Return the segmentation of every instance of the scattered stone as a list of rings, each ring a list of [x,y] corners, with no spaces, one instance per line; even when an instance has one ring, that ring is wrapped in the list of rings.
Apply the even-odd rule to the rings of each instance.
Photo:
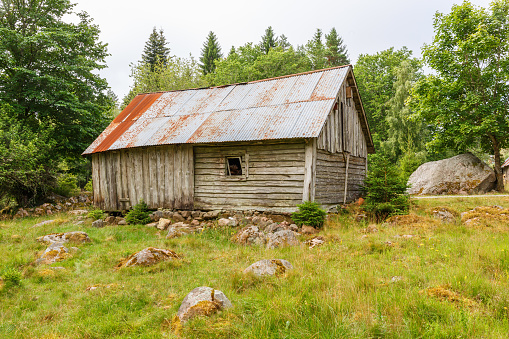
[[[230,308],[233,306],[224,293],[218,290],[215,290],[209,287],[202,286],[194,289],[185,297],[178,311],[177,316],[182,323],[183,323],[197,316],[209,316],[215,313],[219,310]]]
[[[265,234],[259,230],[258,226],[249,226],[240,230],[237,234],[232,237],[232,241],[244,245],[265,245],[267,240]]]
[[[181,213],[176,212],[174,214],[173,212],[172,220],[176,222],[183,222],[187,220],[180,214]]]
[[[231,227],[235,227],[239,224],[238,223],[237,219],[233,217],[228,217],[230,218],[220,218],[218,221],[218,225],[223,227],[227,226]]]
[[[89,211],[88,210],[84,210],[80,209],[82,210],[72,210],[68,212],[68,214],[73,215],[87,215]]]
[[[203,219],[203,217],[204,213],[200,211],[192,211],[191,213],[191,217],[194,219]]]
[[[160,221],[158,220],[164,216],[163,211],[157,210],[150,214],[150,216],[151,220],[156,221],[154,222]]]
[[[390,282],[393,283],[400,281],[403,279],[401,276],[394,276],[392,277]]]
[[[324,244],[325,242],[324,238],[321,236],[319,236],[312,239],[306,241],[305,244],[308,245],[309,245],[309,249],[311,249],[317,246],[320,246]]]
[[[170,219],[160,218],[157,225],[157,228],[161,230],[165,230],[170,226],[171,222],[171,220]]]
[[[414,237],[414,235],[406,234],[408,235],[403,235],[400,237],[404,238],[409,239]]]
[[[116,224],[116,220],[115,216],[109,216],[104,219],[104,223],[108,224],[109,225],[114,225]]]
[[[295,232],[288,230],[283,230],[273,233],[269,233],[267,237],[267,248],[270,249],[289,246],[296,246],[300,244],[295,235]]]
[[[153,223],[149,223],[144,226],[148,227],[154,227],[154,228],[158,226],[158,222],[151,222]]]
[[[45,220],[47,221],[43,221],[39,223],[38,223],[31,227],[39,227],[45,225],[51,224],[55,222],[55,220]]]
[[[76,226],[79,226],[85,224],[85,221],[81,220],[77,221],[72,225]]]
[[[43,236],[37,238],[37,241],[41,242],[50,243],[64,243],[68,242],[79,243],[87,243],[91,241],[87,233],[80,231],[73,231],[75,232],[58,233],[54,233]]]
[[[315,234],[319,232],[317,229],[311,226],[303,225],[301,229],[301,233],[304,234]]]
[[[203,215],[203,219],[206,220],[208,220],[217,219],[219,215],[222,212],[219,210],[214,210],[216,211],[211,211],[207,212]]]
[[[278,231],[286,230],[285,225],[284,225],[277,223],[273,223],[265,227],[264,232],[269,233],[274,233]]]
[[[245,274],[252,273],[257,276],[272,275],[279,276],[285,274],[287,270],[294,269],[290,262],[282,259],[270,259],[272,260],[265,259],[254,263],[248,267],[243,271]]]
[[[103,221],[104,220],[101,219],[97,220],[93,222],[92,223],[92,227],[99,228],[101,228],[105,226]]]
[[[202,230],[203,228],[195,226],[192,226],[186,223],[180,222],[173,224],[169,226],[168,231],[166,238],[170,239],[197,232]]]
[[[64,247],[63,243],[55,242],[56,243],[51,243],[49,247],[45,251],[40,258],[36,260],[36,264],[40,265],[41,264],[51,264],[55,262],[63,260],[69,256],[69,250],[65,247]]]
[[[117,265],[117,268],[127,267],[134,266],[149,266],[153,265],[162,261],[178,259],[183,259],[172,250],[153,248],[155,247],[148,247],[130,256]]]
[[[185,211],[180,211],[181,216],[186,219],[190,217],[191,217],[191,211],[183,210]]]
[[[171,211],[163,211],[163,218],[170,219],[173,217],[173,212]]]
[[[117,225],[127,225],[127,221],[123,218],[121,218],[122,220],[117,221]]]
[[[193,219],[191,222],[190,226],[191,226],[195,227],[200,225],[200,221],[196,220],[198,219]]]
[[[494,171],[477,157],[470,153],[466,153],[451,158],[438,161],[429,162],[422,165],[410,176],[408,183],[411,187],[408,191],[409,194],[416,194],[420,195],[431,194],[457,194],[461,192],[469,194],[479,194],[486,193],[494,188],[496,179]]]

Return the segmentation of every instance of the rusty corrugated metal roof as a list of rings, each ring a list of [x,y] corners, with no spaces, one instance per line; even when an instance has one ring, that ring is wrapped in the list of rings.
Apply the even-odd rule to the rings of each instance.
[[[84,155],[93,153],[126,148],[170,144],[224,142],[318,137],[327,117],[334,103],[338,92],[348,73],[350,66],[333,68],[240,84],[209,88],[180,91],[141,94],[136,97],[86,150]]]
[[[501,167],[503,168],[509,166],[509,158],[505,160],[505,161]]]

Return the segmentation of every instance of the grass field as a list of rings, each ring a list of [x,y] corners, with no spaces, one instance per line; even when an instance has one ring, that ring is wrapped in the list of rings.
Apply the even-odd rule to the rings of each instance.
[[[167,240],[164,232],[143,226],[109,226],[99,229],[90,227],[91,221],[74,227],[72,217],[64,214],[57,216],[59,222],[35,228],[31,226],[45,218],[33,218],[0,222],[0,274],[21,275],[19,286],[3,280],[0,285],[0,338],[343,338],[508,338],[509,329],[509,210],[491,214],[490,208],[477,214],[477,222],[469,224],[462,223],[459,214],[478,206],[498,205],[509,209],[509,197],[494,197],[415,200],[410,216],[385,224],[356,223],[352,215],[332,216],[321,233],[327,240],[325,245],[311,249],[305,246],[272,250],[236,245],[229,240],[236,230],[229,228],[212,228],[198,234]],[[209,317],[192,320],[175,333],[172,329],[172,321],[185,295],[197,286],[209,286],[224,292],[235,307]],[[70,258],[52,265],[65,268],[57,269],[32,264],[47,246],[36,241],[36,237],[50,233],[76,230],[87,231],[93,243],[76,246],[81,249]],[[146,268],[114,268],[123,258],[148,246],[171,249],[185,257],[182,262],[167,262]],[[255,261],[274,258],[287,259],[296,268],[281,277],[259,279],[243,275],[241,271]],[[438,206],[444,206],[459,213],[454,223],[446,224],[431,218],[431,211]],[[98,287],[87,292],[89,286]]]

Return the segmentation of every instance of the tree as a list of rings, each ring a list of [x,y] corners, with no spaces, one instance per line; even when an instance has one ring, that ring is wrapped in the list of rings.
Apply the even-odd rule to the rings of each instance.
[[[477,143],[486,152],[494,155],[495,164],[494,168],[497,178],[497,190],[503,190],[503,179],[500,153],[501,149],[508,146],[509,136],[509,121],[508,117],[509,91],[509,0],[497,0],[491,3],[489,10],[475,6],[467,1],[452,7],[451,13],[446,15],[439,13],[435,14],[434,25],[435,36],[432,43],[423,47],[424,62],[436,72],[418,82],[413,90],[411,103],[418,116],[432,126],[432,140],[430,147],[439,148],[452,147],[461,152]]]
[[[206,75],[213,72],[216,68],[215,61],[222,58],[221,48],[214,33],[210,31],[201,51],[200,66],[204,75]]]
[[[324,45],[322,40],[323,34],[321,30],[317,29],[312,39],[307,42],[305,46],[306,53],[311,63],[313,70],[322,69],[327,67],[327,51]]]
[[[54,143],[54,147],[48,150],[55,158],[69,157],[76,158],[97,136],[103,130],[107,123],[106,113],[112,104],[105,94],[107,82],[98,75],[97,71],[106,67],[104,63],[107,55],[106,45],[99,41],[99,29],[85,12],[73,13],[73,4],[68,0],[1,0],[0,5],[0,101],[11,106],[10,114],[16,123],[20,123],[24,129],[35,135],[45,134],[43,130],[51,127],[53,132],[49,137]],[[64,22],[64,17],[78,18],[77,23]]]
[[[281,47],[283,51],[285,51],[289,49],[289,48],[293,46],[288,42],[288,38],[283,34],[278,38],[277,45],[277,47]]]
[[[168,91],[193,88],[202,87],[206,85],[201,75],[201,70],[195,59],[191,57],[188,59],[175,57],[171,57],[164,62],[160,61],[153,66],[142,62],[131,65],[131,76],[134,80],[130,91],[123,100],[122,107],[125,108],[134,97],[140,93],[144,93],[162,91]]]
[[[268,54],[270,49],[275,48],[278,44],[278,39],[273,30],[271,26],[270,26],[265,30],[265,34],[262,37],[262,39],[260,43],[261,51],[262,49],[263,53]]]
[[[144,50],[142,56],[142,62],[146,63],[153,69],[159,62],[165,63],[169,56],[170,50],[167,46],[168,44],[164,35],[164,31],[160,28],[159,33],[154,26],[152,33],[149,38],[145,44]]]
[[[398,50],[392,48],[379,52],[373,55],[361,54],[355,66],[355,74],[370,128],[376,148],[379,149],[380,142],[388,140],[388,129],[386,117],[390,108],[389,101],[395,96],[395,89],[394,85],[397,80],[396,69],[406,60],[410,62],[412,69],[418,69],[419,60],[411,57],[412,52],[405,47]]]
[[[325,55],[327,59],[328,65],[330,67],[338,66],[342,65],[346,65],[350,63],[346,46],[345,46],[341,37],[337,33],[336,29],[332,28],[329,34],[325,35],[326,43],[326,50]]]

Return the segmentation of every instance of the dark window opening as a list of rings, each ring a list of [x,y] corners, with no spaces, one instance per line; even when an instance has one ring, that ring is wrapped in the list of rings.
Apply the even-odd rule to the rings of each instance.
[[[230,157],[225,159],[228,161],[226,162],[227,168],[227,173],[225,173],[229,176],[239,176],[243,174],[242,171],[241,158],[239,157]]]

